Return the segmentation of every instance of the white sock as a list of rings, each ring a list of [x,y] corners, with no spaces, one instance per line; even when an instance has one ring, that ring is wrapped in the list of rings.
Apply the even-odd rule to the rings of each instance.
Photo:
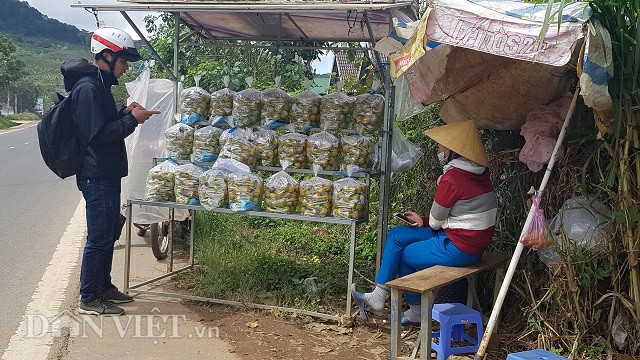
[[[389,292],[389,290],[378,284],[373,292],[367,293],[364,294],[365,303],[375,311],[379,311],[383,309],[386,301],[386,298]]]
[[[405,317],[411,322],[416,323],[420,323],[421,321],[421,304],[410,304],[410,308],[406,311],[404,313]]]

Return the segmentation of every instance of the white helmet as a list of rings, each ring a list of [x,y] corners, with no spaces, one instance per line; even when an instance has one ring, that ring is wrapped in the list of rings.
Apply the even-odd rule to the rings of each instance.
[[[131,62],[141,60],[141,57],[136,48],[132,37],[124,31],[113,27],[102,27],[93,32],[91,43],[91,52],[94,54],[99,54],[105,50],[109,50],[116,54],[119,57]]]

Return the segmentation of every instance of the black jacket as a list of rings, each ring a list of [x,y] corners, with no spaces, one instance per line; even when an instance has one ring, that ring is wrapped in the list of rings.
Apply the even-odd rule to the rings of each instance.
[[[117,85],[118,81],[113,75],[101,70],[96,66],[83,59],[69,59],[63,63],[61,69],[64,79],[65,90],[70,92],[77,81],[85,77],[89,80],[81,82],[71,93],[75,119],[79,137],[88,142],[88,147],[85,155],[83,167],[77,176],[92,178],[120,178],[128,175],[128,167],[126,150],[124,139],[133,132],[138,123],[131,113],[125,116],[117,108],[111,90],[111,85]]]

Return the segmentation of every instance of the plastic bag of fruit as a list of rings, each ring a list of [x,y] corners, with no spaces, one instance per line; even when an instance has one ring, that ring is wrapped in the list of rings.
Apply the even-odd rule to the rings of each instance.
[[[247,77],[246,79],[249,88],[236,93],[234,100],[234,107],[232,113],[236,126],[242,128],[248,128],[260,124],[261,110],[261,92],[255,89],[251,88],[253,81],[253,77]]]
[[[353,103],[353,99],[341,92],[343,83],[338,81],[337,87],[338,91],[335,92],[322,97],[321,100],[320,116],[321,120],[321,128],[330,132],[337,132],[343,129],[352,129],[353,127],[352,117]]]
[[[165,131],[166,143],[168,157],[178,160],[189,160],[193,148],[194,134],[194,129],[191,127],[182,123],[178,123],[170,127]]]
[[[260,211],[260,206],[262,198],[262,194],[263,182],[261,177],[252,173],[244,171],[239,171],[228,174],[227,181],[229,200],[229,208],[234,211]]]
[[[255,166],[258,156],[258,150],[251,140],[251,130],[244,130],[234,127],[225,131],[221,137],[224,136],[224,144],[222,147],[219,158],[225,158],[234,159],[248,165],[251,169]]]
[[[333,183],[333,199],[332,212],[333,216],[354,219],[361,219],[366,218],[368,209],[367,190],[366,184],[350,176],[358,169],[351,164],[347,168],[348,177],[338,180]]]
[[[303,91],[295,95],[291,98],[291,123],[294,124],[296,132],[307,132],[320,126],[320,110],[321,96],[309,90],[310,86],[314,81],[308,80],[303,83],[306,90]]]
[[[212,162],[216,160],[221,149],[219,143],[220,137],[223,131],[216,127],[210,126],[206,126],[199,129],[195,130],[194,134],[193,151],[193,162]]]
[[[307,136],[300,133],[292,132],[282,135],[280,135],[278,141],[278,157],[279,161],[289,161],[291,167],[297,169],[302,169],[306,168],[307,164],[306,145],[307,147]],[[291,125],[289,129],[294,129]]]
[[[261,166],[272,167],[277,165],[278,157],[278,134],[273,130],[265,130],[267,129],[254,132],[250,135],[250,138],[258,150],[258,162]]]
[[[307,139],[307,150],[308,164],[317,164],[324,170],[338,170],[339,166],[339,150],[340,140],[329,132],[322,131],[311,135]]]
[[[210,121],[212,125],[224,129],[228,128],[228,120],[230,116],[232,116],[234,98],[236,93],[228,88],[229,80],[229,76],[224,76],[223,81],[225,87],[212,93],[210,101]]]
[[[289,123],[290,119],[291,103],[290,96],[284,91],[279,88],[280,82],[280,76],[275,77],[275,87],[263,90],[261,94],[261,125],[267,129],[275,129]]]
[[[314,177],[300,182],[300,214],[307,216],[330,216],[332,211],[333,183],[329,180],[317,176],[320,169],[319,165],[313,164]]]
[[[372,138],[356,134],[342,137],[340,147],[342,156],[341,169],[342,171],[346,171],[348,165],[355,165],[360,170],[370,170],[373,166],[375,154],[375,144]]]
[[[299,182],[286,172],[286,168],[290,165],[288,161],[282,161],[281,163],[283,170],[267,178],[264,184],[265,192],[265,207],[267,212],[290,214],[296,212],[299,200]]]
[[[379,81],[375,81],[369,94],[362,94],[355,97],[353,113],[353,117],[355,122],[355,128],[358,133],[365,134],[381,131],[384,118],[384,112],[385,100],[384,96],[374,93],[379,86]]]
[[[204,171],[201,167],[194,164],[184,164],[176,167],[175,172],[175,189],[176,203],[191,205],[199,205],[199,198],[198,194],[199,188],[199,178]]]
[[[180,97],[179,108],[181,114],[181,118],[180,122],[187,125],[192,125],[198,122],[206,121],[209,114],[210,94],[205,90],[199,86],[200,76],[194,76],[194,78],[196,85],[192,87],[183,90]]]
[[[177,165],[173,160],[166,160],[150,169],[146,181],[144,200],[146,201],[165,202],[175,202],[175,194],[174,190],[175,184],[175,172]]]

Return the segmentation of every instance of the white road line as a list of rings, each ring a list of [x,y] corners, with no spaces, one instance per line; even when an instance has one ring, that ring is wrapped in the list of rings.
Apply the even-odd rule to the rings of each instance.
[[[85,218],[85,202],[81,200],[72,217],[32,297],[32,301],[28,305],[23,319],[4,352],[1,360],[15,360],[19,359],[32,360],[47,359],[53,340],[52,329],[42,337],[28,336],[28,330],[29,324],[28,315],[42,316],[48,319],[52,319],[62,311],[61,307],[66,297],[65,293],[70,282],[72,273],[78,262],[79,254],[86,229]]]

